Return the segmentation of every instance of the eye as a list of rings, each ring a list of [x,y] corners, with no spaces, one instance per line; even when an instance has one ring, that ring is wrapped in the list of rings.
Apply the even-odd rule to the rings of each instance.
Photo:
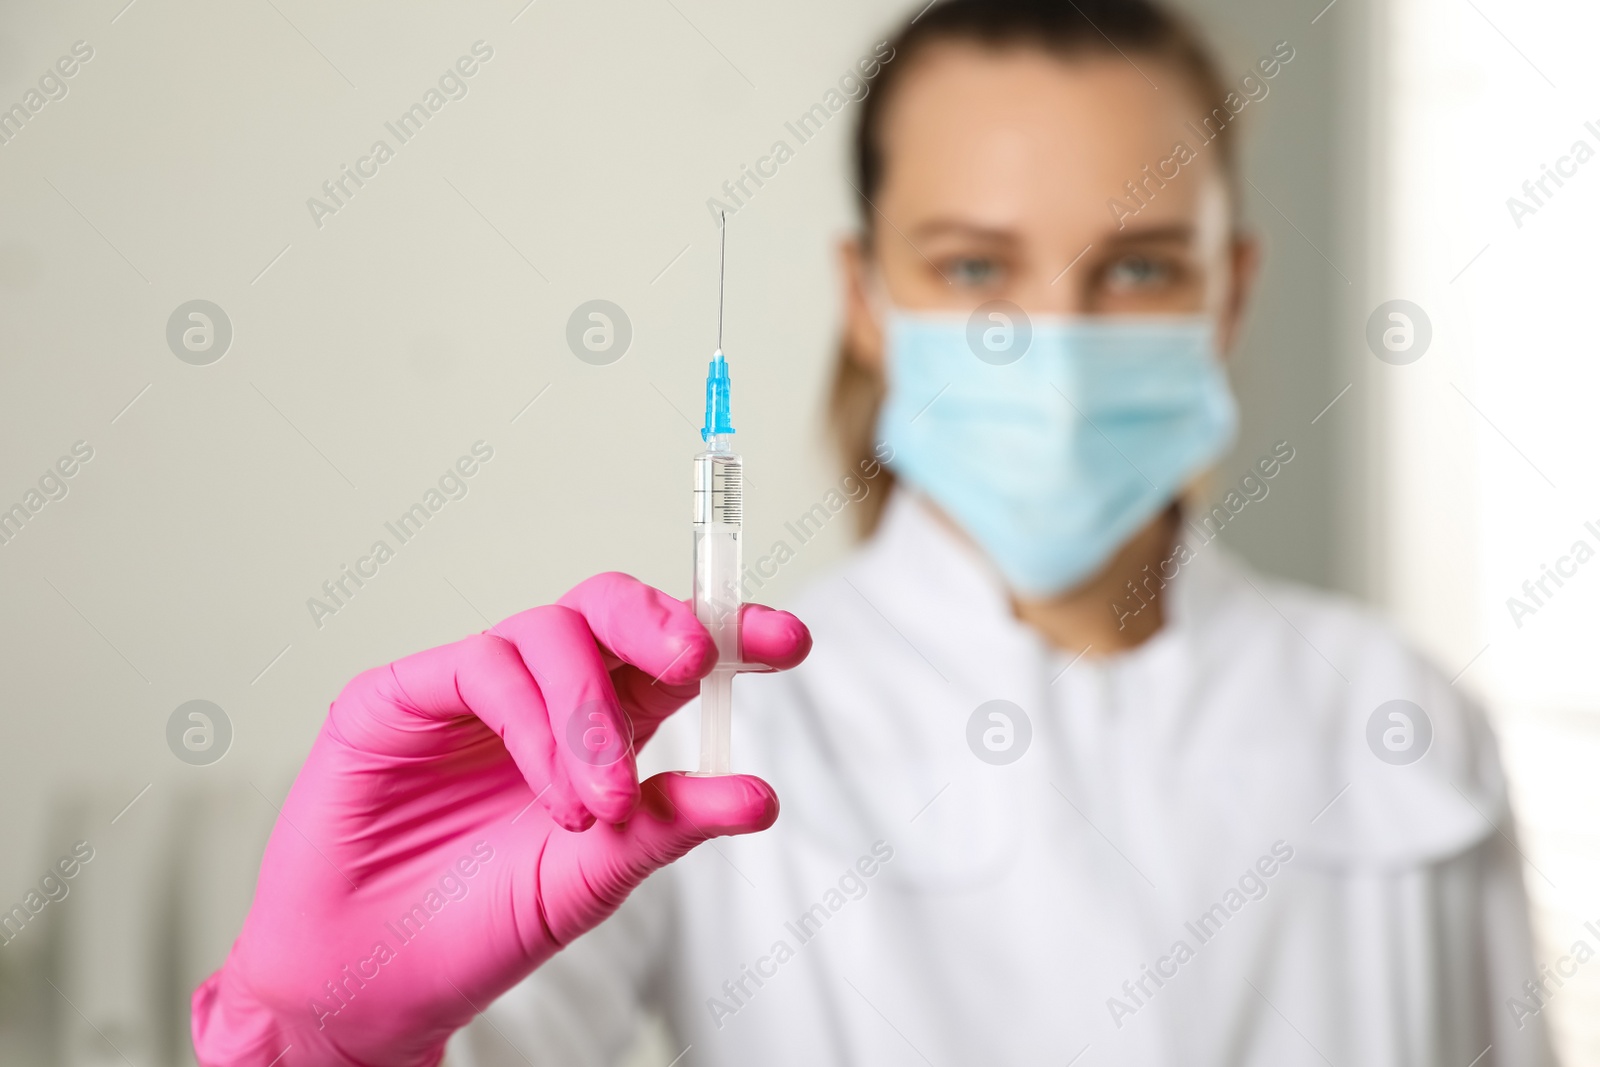
[[[1146,291],[1170,284],[1176,279],[1177,273],[1169,263],[1140,254],[1130,254],[1108,265],[1103,274],[1104,281],[1113,291]]]
[[[981,257],[959,257],[944,263],[943,272],[951,284],[966,287],[981,287],[995,284],[1000,278],[1000,266],[993,260]]]

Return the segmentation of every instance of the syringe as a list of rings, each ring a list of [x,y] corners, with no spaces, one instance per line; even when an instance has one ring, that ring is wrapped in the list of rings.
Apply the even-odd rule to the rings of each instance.
[[[712,358],[707,380],[706,420],[701,432],[707,448],[694,458],[694,603],[697,617],[713,637],[719,654],[718,663],[701,682],[701,775],[731,774],[731,684],[740,662],[739,633],[743,473],[742,458],[730,449],[727,437],[734,432],[730,422],[728,365],[720,347]]]
[[[713,637],[719,656],[717,665],[701,682],[701,775],[731,774],[731,682],[741,663],[739,631],[743,481],[742,458],[731,449],[730,381],[727,361],[721,349],[723,281],[719,278],[718,346],[711,359],[706,384],[706,410],[701,435],[707,447],[694,459],[694,564],[693,597],[697,618]],[[725,273],[726,223],[723,219],[723,277]]]

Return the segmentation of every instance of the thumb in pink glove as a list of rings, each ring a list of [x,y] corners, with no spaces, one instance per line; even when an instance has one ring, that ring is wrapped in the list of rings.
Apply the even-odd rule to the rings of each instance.
[[[307,1067],[326,1064],[433,1065],[453,1032],[577,936],[604,920],[645,877],[710,837],[764,830],[777,818],[778,800],[768,784],[752,776],[701,778],[671,772],[638,783],[633,751],[691,696],[716,660],[715,646],[688,606],[623,574],[591,577],[552,605],[521,612],[479,635],[363,673],[336,700],[269,838],[251,911],[225,965],[194,993],[192,1030],[198,1060],[205,1067]],[[752,605],[741,616],[743,659],[786,670],[803,660],[812,643],[804,626],[790,614]]]

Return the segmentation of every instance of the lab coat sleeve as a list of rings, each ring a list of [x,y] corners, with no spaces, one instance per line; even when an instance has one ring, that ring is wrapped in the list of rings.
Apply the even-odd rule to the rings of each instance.
[[[615,1067],[626,1053],[655,1004],[671,930],[671,901],[670,869],[656,872],[635,890],[609,919],[580,937],[494,1003],[450,1040],[444,1067],[526,1067],[531,1064],[560,1064],[564,1067]]]
[[[1523,860],[1512,829],[1509,837],[1496,834],[1481,846],[1481,923],[1487,975],[1487,1003],[1482,1006],[1489,1019],[1489,1038],[1500,1053],[1496,1063],[1548,1067],[1557,1063],[1548,1032],[1548,1018],[1525,984],[1540,979],[1537,950],[1530,924],[1529,905],[1523,882]],[[1548,982],[1545,987],[1553,992],[1556,987]]]

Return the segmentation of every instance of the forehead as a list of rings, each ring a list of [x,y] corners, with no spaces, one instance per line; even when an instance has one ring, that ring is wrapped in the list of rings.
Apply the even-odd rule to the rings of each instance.
[[[881,201],[910,216],[952,214],[1000,226],[1056,224],[1076,229],[1102,228],[1113,220],[1106,201],[1118,195],[1131,204],[1124,183],[1144,181],[1144,166],[1155,172],[1182,141],[1195,155],[1138,216],[1141,223],[1193,221],[1209,186],[1220,180],[1216,145],[1206,147],[1196,128],[1210,107],[1201,105],[1189,80],[1170,62],[1147,55],[1092,54],[1064,59],[1028,46],[993,48],[963,43],[940,43],[917,55],[886,105],[881,133],[885,159]]]

